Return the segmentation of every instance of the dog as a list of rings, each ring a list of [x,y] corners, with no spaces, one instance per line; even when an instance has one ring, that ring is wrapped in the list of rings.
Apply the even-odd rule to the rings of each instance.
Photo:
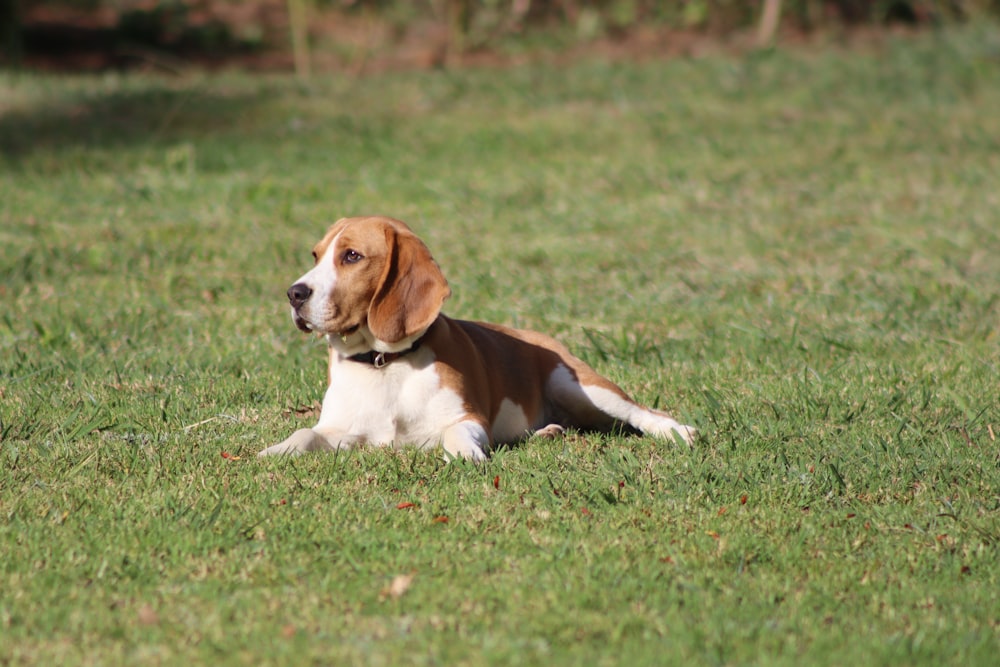
[[[300,330],[324,335],[329,349],[328,383],[318,423],[258,453],[262,456],[336,450],[363,444],[429,447],[443,446],[446,457],[480,461],[497,445],[512,444],[532,436],[557,437],[568,428],[597,432],[626,431],[691,443],[696,431],[664,413],[639,405],[557,341],[542,334],[485,323],[456,320],[441,314],[442,303],[452,294],[448,283],[426,246],[404,222],[386,217],[356,217],[337,220],[312,250],[315,265],[286,291],[293,321]]]

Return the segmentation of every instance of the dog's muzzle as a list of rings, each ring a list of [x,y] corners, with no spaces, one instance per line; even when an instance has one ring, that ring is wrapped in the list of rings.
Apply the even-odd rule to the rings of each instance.
[[[287,290],[286,294],[292,309],[292,318],[297,328],[306,332],[312,331],[312,328],[306,320],[300,315],[299,310],[308,300],[314,291],[304,283],[295,283]]]
[[[310,332],[314,330],[309,323],[305,319],[300,316],[298,312],[293,309],[292,314],[292,318],[294,323],[299,330],[306,332]]]
[[[293,309],[298,310],[312,295],[313,291],[309,286],[304,283],[296,283],[289,288],[286,293],[288,299]]]

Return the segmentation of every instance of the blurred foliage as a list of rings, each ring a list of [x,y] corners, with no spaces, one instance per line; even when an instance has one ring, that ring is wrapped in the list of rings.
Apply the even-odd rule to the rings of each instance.
[[[651,23],[663,24],[678,28],[702,28],[721,32],[751,26],[759,17],[763,0],[396,0],[314,0],[318,6],[355,11],[371,11],[395,17],[404,21],[428,14],[447,15],[454,6],[469,14],[471,24],[490,24],[494,27],[517,28],[527,25],[567,24],[585,33],[598,29],[610,31],[629,29]],[[784,18],[800,29],[812,29],[832,24],[850,25],[879,24],[896,21],[917,23],[964,20],[988,14],[1000,14],[1000,0],[782,0]]]
[[[493,47],[506,37],[532,31],[539,33],[558,31],[580,41],[602,38],[619,38],[650,27],[691,31],[720,35],[752,28],[760,19],[765,0],[35,0],[0,0],[0,54],[14,61],[21,51],[39,47],[60,52],[73,37],[59,33],[32,40],[32,18],[57,16],[74,27],[91,27],[91,17],[98,17],[103,32],[91,41],[161,49],[165,51],[224,54],[249,49],[284,47],[288,44],[288,17],[300,6],[311,7],[310,32],[320,30],[321,17],[364,17],[385,24],[398,34],[412,34],[432,23],[448,34],[448,52],[457,53]],[[1000,0],[780,0],[781,28],[802,31],[859,26],[878,26],[900,23],[922,26],[1000,16]]]
[[[270,37],[252,7],[269,4],[281,10],[284,3],[278,0],[269,3],[232,0],[0,0],[0,56],[15,62],[21,53],[68,54],[81,51],[123,52],[132,49],[153,49],[168,53],[197,53],[224,55],[265,47]]]

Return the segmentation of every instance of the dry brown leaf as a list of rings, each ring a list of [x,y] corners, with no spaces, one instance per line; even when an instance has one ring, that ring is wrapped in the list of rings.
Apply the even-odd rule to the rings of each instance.
[[[380,596],[383,599],[388,598],[397,599],[407,592],[411,585],[414,577],[414,573],[408,574],[396,575],[392,580],[388,586],[381,591]]]
[[[321,411],[322,405],[319,401],[315,401],[311,404],[306,406],[300,406],[292,408],[287,408],[282,411],[283,416],[287,417],[292,416],[302,419],[312,417],[318,417]]]
[[[147,626],[157,625],[159,622],[159,616],[150,604],[145,604],[139,608],[137,612],[137,619],[140,625]]]

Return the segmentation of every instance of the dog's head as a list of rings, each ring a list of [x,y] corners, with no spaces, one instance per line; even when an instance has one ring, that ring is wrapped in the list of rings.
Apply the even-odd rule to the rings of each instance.
[[[346,354],[368,351],[393,352],[408,349],[436,319],[444,301],[450,294],[448,283],[427,248],[404,222],[385,217],[357,217],[338,220],[312,250],[316,265],[295,282],[287,291],[294,323],[301,329],[325,334],[334,347]]]

